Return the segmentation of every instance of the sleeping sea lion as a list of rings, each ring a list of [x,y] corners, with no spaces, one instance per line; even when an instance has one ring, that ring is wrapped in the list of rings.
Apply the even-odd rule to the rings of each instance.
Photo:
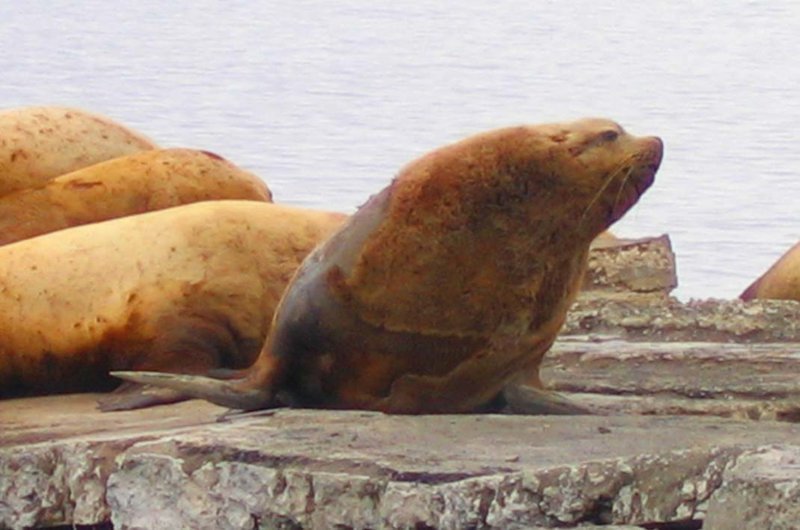
[[[800,241],[792,247],[765,273],[747,288],[740,296],[741,300],[764,299],[800,300]]]
[[[34,187],[16,191],[0,197],[0,245],[74,226],[97,222],[200,201],[232,199],[271,201],[271,193],[260,178],[211,153],[188,149],[156,149],[133,154],[103,162],[60,176]]]
[[[0,247],[0,397],[76,391],[101,391],[113,388],[119,382],[109,377],[109,369],[163,370],[202,374],[219,367],[245,367],[252,363],[264,342],[275,307],[290,278],[309,251],[342,223],[347,216],[253,201],[208,201],[64,230]],[[175,393],[134,393],[108,397],[105,408],[129,408],[179,399]]]
[[[35,186],[57,176],[107,160],[145,150],[157,148],[153,142],[141,135],[105,117],[76,109],[60,107],[24,107],[0,111],[0,196],[16,190]]]
[[[611,120],[589,119],[572,123],[514,127],[481,134],[432,152],[407,166],[390,185],[362,206],[345,225],[305,259],[280,301],[265,345],[253,366],[226,380],[165,374],[115,373],[126,380],[167,386],[232,408],[248,410],[286,405],[308,407],[368,409],[393,413],[456,413],[504,408],[523,413],[580,411],[541,390],[538,373],[541,359],[556,337],[583,276],[591,240],[622,216],[651,184],[662,157],[662,142],[656,137],[635,138]]]

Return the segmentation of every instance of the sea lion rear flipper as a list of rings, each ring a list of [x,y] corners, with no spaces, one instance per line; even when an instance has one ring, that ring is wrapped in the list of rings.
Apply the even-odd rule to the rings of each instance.
[[[510,383],[503,389],[502,396],[506,402],[504,412],[511,414],[530,415],[579,415],[596,414],[596,412],[576,404],[554,392],[547,391],[528,385],[517,383]]]
[[[111,393],[98,398],[97,405],[99,410],[103,412],[131,410],[158,405],[169,404],[187,400],[192,398],[181,392],[166,388],[159,388],[147,385],[126,382]]]
[[[187,397],[187,399],[196,398],[204,399],[218,405],[234,409],[251,410],[274,407],[274,401],[269,389],[247,388],[246,380],[240,379],[223,380],[209,377],[195,375],[140,371],[111,371],[111,375],[130,382],[170,389]]]

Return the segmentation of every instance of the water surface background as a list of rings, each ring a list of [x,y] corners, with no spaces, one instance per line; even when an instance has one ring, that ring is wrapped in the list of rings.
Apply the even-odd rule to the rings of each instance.
[[[588,115],[612,117],[635,134],[659,134],[666,143],[665,159],[655,185],[613,231],[631,237],[670,233],[679,262],[679,298],[734,297],[800,237],[800,4],[793,0],[704,2],[486,1],[398,2],[357,0],[272,2],[152,1],[129,2],[35,0],[2,3],[0,10],[0,108],[49,103],[82,107],[111,116],[165,145],[210,149],[265,178],[279,202],[351,212],[387,183],[403,164],[428,150],[480,130],[521,123],[572,119]]]

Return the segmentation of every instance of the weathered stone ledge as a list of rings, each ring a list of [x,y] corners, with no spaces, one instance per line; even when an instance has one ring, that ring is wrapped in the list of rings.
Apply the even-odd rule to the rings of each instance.
[[[800,342],[800,301],[756,300],[748,302],[737,300],[693,300],[685,304],[668,295],[677,285],[676,260],[667,234],[658,237],[628,240],[605,237],[597,240],[591,251],[583,290],[568,316],[562,335],[602,334],[619,336],[629,340],[670,341],[761,342],[783,341]]]
[[[111,521],[116,529],[193,528],[543,528],[617,524],[662,528],[696,528],[704,518],[706,529],[757,528],[731,525],[730,503],[753,520],[777,520],[772,508],[780,506],[782,517],[800,517],[798,503],[791,504],[800,490],[800,426],[787,423],[738,421],[709,418],[628,416],[567,417],[459,416],[392,416],[360,412],[283,411],[210,423],[223,410],[198,401],[126,414],[132,428],[120,432],[120,416],[96,413],[87,395],[45,400],[52,413],[13,435],[4,430],[0,440],[0,526],[14,528]],[[0,420],[13,419],[13,402],[5,402]],[[84,425],[92,425],[93,434],[79,434]],[[53,440],[43,441],[36,436],[49,432]],[[63,420],[58,426],[48,423],[58,415]]]
[[[585,288],[542,367],[544,384],[603,415],[575,417],[449,416],[389,416],[363,412],[279,411],[216,422],[223,409],[198,401],[137,411],[103,414],[94,410],[94,395],[0,401],[0,529],[100,524],[115,529],[242,528],[502,528],[506,529],[571,528],[621,530],[732,530],[795,529],[800,516],[800,304],[795,302],[706,300],[681,303],[668,295],[675,286],[675,262],[666,237],[609,243],[593,249]]]
[[[594,334],[619,336],[627,340],[664,341],[759,342],[800,342],[800,302],[775,300],[756,300],[745,302],[738,300],[693,300],[685,304],[674,298],[659,294],[649,295],[636,295],[627,293],[595,295],[591,293],[583,293],[569,312],[562,335],[587,335]]]
[[[587,272],[584,279],[583,290],[597,294],[605,294],[619,292],[638,294],[651,293],[669,293],[678,285],[676,261],[668,234],[656,237],[636,239],[600,238],[593,243],[590,253]]]
[[[629,342],[614,338],[561,337],[545,358],[542,368],[542,379],[549,388],[561,392],[571,399],[601,413],[624,414],[671,414],[708,415],[760,420],[800,421],[800,343],[748,343],[744,344],[704,342]]]

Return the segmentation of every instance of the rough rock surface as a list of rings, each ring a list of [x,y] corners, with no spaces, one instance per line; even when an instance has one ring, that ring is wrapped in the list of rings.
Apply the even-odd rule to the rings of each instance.
[[[89,395],[27,400],[50,408],[50,417],[30,418],[27,429],[0,434],[0,526],[15,528],[69,524],[91,524],[110,520],[116,529],[193,528],[497,528],[574,527],[581,524],[641,526],[651,528],[696,528],[701,519],[717,517],[711,510],[749,494],[747,488],[767,488],[777,504],[797,493],[785,487],[787,477],[797,483],[796,468],[770,475],[774,457],[763,457],[778,446],[785,455],[797,454],[800,424],[740,421],[709,418],[639,416],[541,417],[474,415],[450,416],[392,416],[361,412],[286,411],[236,417],[215,424],[214,418],[224,410],[198,401],[125,414],[131,428],[121,429],[118,415],[95,412]],[[0,422],[19,421],[13,402],[4,402]],[[768,517],[757,502],[749,503],[748,517]],[[763,469],[750,482],[748,469]],[[92,434],[81,433],[88,424]]]
[[[622,292],[631,293],[669,293],[678,285],[676,263],[669,238],[666,234],[655,238],[596,240],[591,249],[587,272],[584,281],[583,290],[596,293]]]
[[[770,342],[800,342],[800,301],[756,300],[745,302],[738,300],[693,300],[686,303],[661,295],[635,295],[624,294],[595,297],[585,293],[576,302],[568,315],[562,335],[585,335],[589,334],[614,335],[633,341],[647,340],[653,341]]]
[[[668,295],[677,286],[676,263],[668,236],[663,236],[633,240],[611,239],[594,246],[590,254],[589,266],[584,282],[584,289],[568,316],[561,335],[576,335],[599,334],[620,336],[628,340],[670,341],[767,342],[779,341],[800,342],[800,301],[757,300],[745,302],[738,300],[693,300],[685,304]]]
[[[655,342],[631,342],[612,337],[574,337],[561,337],[546,356],[542,368],[542,379],[546,386],[583,405],[602,413],[670,414],[709,415],[747,419],[763,419],[800,422],[800,342],[783,343]]]
[[[675,261],[665,237],[600,245],[593,250],[585,288],[570,315],[562,335],[545,358],[541,374],[546,385],[603,415],[579,417],[449,416],[388,416],[365,412],[276,411],[216,421],[223,409],[197,401],[137,411],[105,414],[94,411],[94,395],[0,401],[0,529],[98,524],[115,529],[240,528],[452,528],[660,530],[800,529],[800,302],[698,300],[683,304],[668,295],[675,286]]]
[[[772,446],[742,453],[730,468],[727,479],[710,498],[708,517],[704,526],[705,530],[723,530],[736,527],[742,521],[746,521],[749,527],[776,530],[796,530],[800,525],[800,446]]]

